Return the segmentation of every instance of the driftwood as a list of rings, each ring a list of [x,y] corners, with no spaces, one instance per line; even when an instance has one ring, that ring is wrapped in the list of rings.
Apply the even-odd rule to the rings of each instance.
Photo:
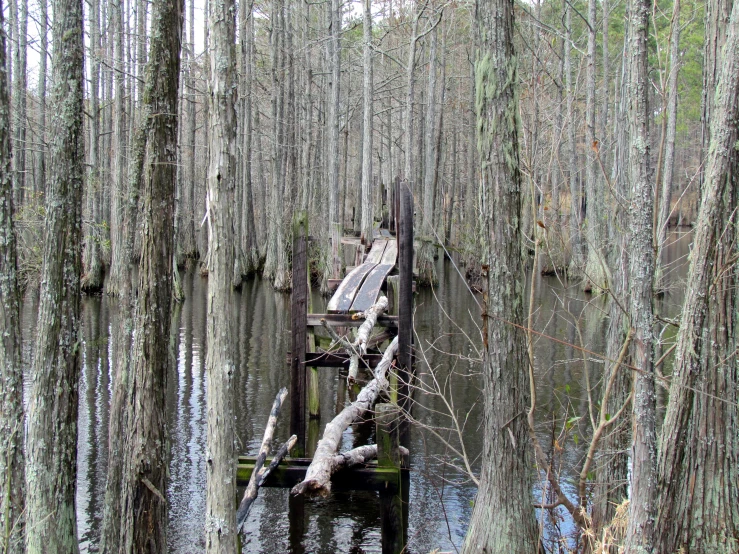
[[[247,491],[239,506],[237,513],[237,532],[242,532],[251,506],[257,497],[259,488],[263,485],[267,478],[294,446],[297,441],[297,435],[292,435],[280,448],[276,453],[271,462],[266,468],[262,466],[257,473],[256,468],[252,474]],[[256,486],[251,486],[253,481]]]
[[[262,471],[265,460],[270,450],[275,427],[282,403],[287,395],[287,388],[283,387],[278,393],[274,401],[264,433],[259,453],[256,459],[254,469],[243,498],[239,506],[237,513],[237,528],[239,531],[242,527],[251,504],[258,494],[259,480],[259,476]],[[289,445],[289,441],[282,446]],[[283,456],[287,453],[289,446]]]
[[[389,384],[386,374],[398,349],[398,341],[396,337],[387,348],[381,361],[375,369],[375,376],[360,392],[356,400],[344,408],[332,421],[327,424],[322,438],[318,443],[313,460],[306,473],[305,479],[290,491],[294,495],[304,494],[326,496],[330,493],[331,481],[331,475],[340,468],[336,465],[337,453],[344,430],[370,410],[383,392],[387,392]]]
[[[371,460],[377,458],[377,444],[361,446],[340,454],[333,456],[330,461],[333,469],[332,474],[341,469],[348,468],[367,463]],[[406,457],[410,454],[407,448],[400,446],[400,451],[402,456]]]

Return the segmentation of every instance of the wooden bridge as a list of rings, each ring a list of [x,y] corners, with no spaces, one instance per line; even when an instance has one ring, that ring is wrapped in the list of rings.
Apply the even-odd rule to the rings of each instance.
[[[396,181],[391,201],[388,220],[390,228],[377,231],[368,253],[356,238],[341,241],[356,246],[355,266],[348,269],[345,279],[333,283],[337,288],[324,314],[309,313],[309,278],[307,264],[307,226],[304,220],[295,224],[293,244],[293,284],[291,304],[292,344],[289,360],[291,371],[290,396],[290,432],[298,437],[291,458],[287,458],[269,474],[262,486],[291,488],[303,482],[312,459],[304,456],[316,451],[317,429],[320,412],[318,383],[320,378],[336,379],[338,372],[326,373],[324,368],[349,368],[352,355],[346,351],[323,352],[318,346],[322,327],[342,333],[348,328],[361,326],[363,320],[355,316],[373,308],[384,290],[388,300],[387,312],[377,316],[375,329],[382,328],[367,345],[372,348],[397,337],[397,350],[392,371],[388,372],[388,403],[374,405],[376,461],[340,469],[331,475],[329,490],[367,490],[379,492],[383,553],[400,553],[404,548],[407,538],[409,476],[408,425],[402,414],[409,408],[410,385],[413,374],[412,338],[413,276],[413,199],[408,187]],[[302,495],[290,495],[290,539],[300,541],[303,531],[304,511],[307,507]],[[238,485],[246,485],[254,469],[255,458],[239,457]],[[363,363],[370,368],[377,368],[383,354],[369,352],[362,355]]]

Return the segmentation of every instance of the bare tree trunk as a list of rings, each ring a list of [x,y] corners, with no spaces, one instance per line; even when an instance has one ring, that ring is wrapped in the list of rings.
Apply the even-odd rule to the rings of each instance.
[[[255,221],[253,182],[253,119],[252,115],[255,102],[253,89],[254,45],[255,40],[254,21],[254,6],[252,1],[247,10],[246,6],[242,6],[240,32],[242,82],[241,87],[243,97],[241,103],[242,108],[241,119],[243,127],[243,145],[242,149],[243,167],[243,198],[241,232],[240,242],[245,258],[243,272],[248,275],[258,270],[259,266],[259,254],[257,246],[257,235]]]
[[[90,109],[91,113],[90,124],[89,158],[90,162],[87,185],[84,190],[87,197],[88,216],[90,220],[87,226],[83,256],[84,274],[81,285],[83,290],[92,292],[101,290],[103,285],[103,272],[100,248],[102,237],[98,234],[101,224],[99,204],[101,182],[99,149],[100,121],[99,91],[100,61],[100,11],[99,0],[92,0],[90,10],[90,49],[91,53],[90,86]]]
[[[17,192],[17,205],[21,206],[25,200],[26,186],[26,134],[27,124],[26,117],[27,95],[27,51],[28,29],[28,0],[20,0],[17,10],[18,19],[17,24],[17,41],[14,46],[13,91],[12,97],[14,122],[13,129],[14,139],[13,156],[12,160],[14,179],[14,187]]]
[[[490,267],[487,278],[488,296],[483,312],[484,357],[483,361],[484,391],[484,444],[480,485],[462,553],[484,553],[537,552],[537,530],[533,511],[528,500],[531,493],[528,430],[524,414],[528,406],[525,335],[507,322],[524,324],[523,301],[520,277],[524,272],[521,244],[521,177],[519,168],[517,115],[517,62],[513,47],[514,23],[513,0],[482,0],[476,4],[476,20],[480,50],[475,66],[477,126],[483,191],[481,211],[485,249],[483,263]]]
[[[127,278],[126,274],[129,262],[124,255],[126,235],[125,230],[125,203],[127,195],[126,170],[126,153],[125,148],[127,144],[125,115],[124,59],[124,46],[122,4],[123,0],[112,0],[110,6],[110,17],[113,37],[114,95],[114,126],[113,133],[116,141],[110,200],[111,220],[110,218],[111,258],[110,273],[106,285],[106,293],[113,296],[119,296],[124,286],[123,280]]]
[[[146,135],[147,164],[143,181],[142,235],[131,377],[125,409],[124,446],[120,505],[121,509],[120,552],[128,554],[143,552],[166,552],[167,507],[164,497],[167,470],[165,394],[169,359],[168,351],[173,268],[174,232],[174,201],[176,181],[177,121],[181,45],[184,3],[162,1],[153,3],[151,49],[146,71],[141,121]]]
[[[422,232],[418,238],[420,245],[417,253],[418,279],[419,284],[426,285],[433,285],[438,281],[434,264],[435,244],[434,228],[435,224],[434,201],[437,177],[438,141],[437,133],[441,131],[437,126],[437,111],[441,108],[436,104],[437,74],[437,28],[431,32],[430,42],[427,99],[428,104],[424,136],[426,141],[425,146],[425,171],[423,187],[423,195]]]
[[[24,421],[23,404],[23,369],[21,361],[20,296],[17,277],[17,246],[14,220],[13,179],[11,164],[10,103],[6,78],[6,46],[5,33],[0,33],[0,307],[0,384],[0,461],[0,554],[25,553],[23,514],[25,509]],[[0,0],[0,28],[4,28],[3,6]]]
[[[654,251],[652,239],[653,211],[653,198],[650,162],[648,88],[648,56],[647,47],[650,0],[632,0],[628,6],[629,43],[628,54],[630,66],[629,107],[629,157],[628,166],[630,186],[630,241],[629,286],[631,294],[630,311],[631,324],[635,331],[635,345],[634,364],[640,370],[636,373],[634,389],[631,490],[628,525],[625,546],[627,553],[651,551],[654,538],[654,519],[656,515],[656,464],[657,448],[656,425],[656,398],[653,361],[654,349],[653,285],[654,279]]]
[[[674,173],[678,94],[678,78],[680,67],[680,0],[675,0],[673,8],[670,43],[670,71],[668,81],[666,115],[667,119],[664,158],[661,176],[659,204],[659,217],[657,222],[656,237],[657,254],[656,261],[658,265],[657,278],[657,283],[659,287],[660,273],[660,258],[669,225],[672,184]]]
[[[596,34],[597,0],[588,0],[588,37],[586,79],[586,175],[585,179],[586,187],[586,218],[585,222],[587,245],[587,256],[585,265],[583,285],[586,291],[592,288],[607,289],[609,285],[609,278],[605,270],[605,247],[604,216],[601,205],[605,199],[599,188],[599,169],[596,158],[599,148],[599,140],[596,136]]]
[[[569,228],[571,255],[568,271],[571,277],[578,277],[582,275],[584,268],[584,255],[581,232],[582,228],[581,207],[582,199],[580,193],[578,182],[576,140],[576,124],[574,120],[575,116],[576,88],[573,78],[572,57],[573,40],[572,35],[572,7],[566,0],[565,5],[565,31],[564,66],[567,100],[567,128],[568,134],[567,138],[568,146],[567,167],[569,175],[570,209]]]
[[[234,94],[236,90],[235,21],[235,8],[233,0],[219,0],[213,4],[212,45],[209,53],[212,67],[216,68],[210,79],[210,156],[208,181],[209,215],[209,245],[210,257],[208,287],[207,366],[207,405],[206,518],[206,553],[235,554],[237,534],[235,516],[236,480],[234,414],[234,380],[235,364],[233,351],[232,280],[234,261],[234,239],[233,218],[236,177],[236,120]]]
[[[38,149],[36,161],[35,178],[35,193],[42,193],[45,187],[46,173],[46,102],[47,76],[48,50],[48,9],[47,0],[39,0],[39,5],[38,22],[40,34],[40,51],[38,75],[38,87],[37,91],[39,104],[39,134],[41,145]]]
[[[737,203],[736,170],[738,162],[736,121],[739,116],[739,85],[736,76],[739,71],[739,3],[733,2],[720,69],[706,67],[704,71],[718,73],[714,110],[711,122],[711,138],[697,228],[695,233],[670,390],[670,398],[662,430],[659,457],[658,507],[655,550],[662,552],[686,551],[704,553],[726,553],[735,551],[739,538],[739,491],[736,486],[739,463],[739,439],[736,432],[739,421],[737,410],[739,375],[735,363],[731,361],[737,345],[737,271],[728,260],[735,257],[735,234],[732,228]]]
[[[331,246],[330,259],[326,266],[324,274],[324,283],[329,278],[339,278],[341,271],[340,245],[343,223],[339,218],[340,213],[339,206],[339,120],[341,65],[340,39],[341,23],[340,4],[339,0],[333,0],[328,4],[329,14],[329,24],[330,36],[328,42],[328,58],[331,74],[328,103],[327,134],[328,193],[328,233]]]
[[[32,369],[34,377],[28,408],[26,546],[29,553],[55,552],[75,554],[79,551],[77,539],[75,505],[76,463],[77,457],[78,369],[79,353],[78,344],[81,258],[81,210],[84,155],[83,136],[83,13],[81,0],[58,0],[54,5],[52,120],[50,136],[50,157],[49,180],[46,193],[46,219],[44,233],[44,250],[37,332]]]
[[[361,230],[360,239],[363,244],[368,245],[372,243],[373,237],[373,224],[374,212],[373,197],[371,192],[372,182],[373,122],[373,84],[372,51],[372,23],[371,0],[363,0],[363,95],[364,99],[363,108],[362,172],[361,187]]]
[[[195,233],[195,193],[196,171],[196,92],[194,71],[195,61],[194,27],[195,29],[194,8],[195,0],[190,0],[188,5],[189,11],[188,17],[189,39],[187,46],[187,68],[184,86],[187,96],[186,106],[187,115],[184,135],[185,139],[182,147],[186,153],[187,165],[187,171],[183,171],[183,183],[180,210],[181,219],[178,245],[182,256],[186,258],[197,258],[199,254]]]

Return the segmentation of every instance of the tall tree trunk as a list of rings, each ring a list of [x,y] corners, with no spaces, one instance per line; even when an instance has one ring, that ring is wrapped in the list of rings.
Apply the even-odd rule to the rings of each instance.
[[[671,194],[673,183],[675,156],[677,117],[678,91],[678,78],[680,67],[680,0],[675,0],[672,15],[670,45],[670,70],[668,82],[666,114],[667,120],[663,166],[661,170],[661,183],[656,183],[660,188],[660,196],[658,200],[659,216],[657,221],[656,238],[657,256],[656,260],[659,268],[661,266],[660,257],[666,237],[670,214]],[[658,269],[657,282],[659,287],[661,269]]]
[[[3,492],[0,496],[0,554],[25,553],[23,516],[25,507],[24,427],[23,400],[23,370],[21,362],[20,295],[17,277],[17,246],[14,220],[13,179],[11,164],[10,103],[6,78],[7,65],[5,33],[0,33],[0,307],[0,393],[0,484]],[[3,6],[0,0],[0,28],[4,28]]]
[[[13,115],[15,119],[13,129],[14,139],[13,156],[12,160],[14,177],[14,187],[17,192],[17,205],[21,206],[25,200],[26,188],[26,134],[27,124],[26,117],[27,95],[27,51],[28,29],[28,0],[20,0],[17,10],[18,19],[17,24],[17,40],[14,51],[13,86]]]
[[[110,4],[110,18],[113,37],[114,123],[115,153],[113,163],[113,171],[110,198],[110,212],[111,258],[110,273],[106,285],[106,293],[113,296],[119,296],[123,288],[129,262],[124,255],[126,235],[125,230],[125,206],[127,195],[126,168],[126,154],[127,136],[125,106],[124,61],[123,0],[112,0]]]
[[[713,115],[711,121],[711,138],[699,215],[696,228],[676,351],[669,401],[663,426],[659,452],[658,511],[656,530],[656,550],[662,552],[685,551],[703,553],[734,553],[739,542],[739,490],[736,485],[739,465],[738,411],[739,372],[733,358],[737,344],[737,271],[730,261],[736,255],[734,224],[737,202],[736,173],[739,156],[736,146],[738,136],[736,122],[739,115],[739,83],[736,78],[739,68],[739,3],[733,2],[720,69],[706,67],[705,71],[719,73]]]
[[[630,316],[635,342],[634,364],[639,370],[635,376],[633,411],[633,433],[631,491],[626,539],[626,553],[651,551],[654,535],[654,518],[656,514],[656,463],[657,449],[656,426],[656,399],[653,362],[654,348],[653,286],[655,266],[652,229],[653,221],[653,194],[651,181],[648,95],[648,25],[651,0],[632,0],[628,6],[629,46],[627,51],[630,65],[629,108],[629,156],[628,167],[630,191],[629,220],[630,234],[629,286],[631,293]]]
[[[81,257],[81,211],[84,156],[83,135],[83,13],[81,0],[57,0],[54,6],[52,121],[50,136],[50,158],[49,179],[46,194],[46,215],[39,311],[32,369],[33,381],[28,410],[26,545],[29,553],[55,552],[75,554],[79,551],[76,532],[75,493],[76,478],[79,350],[78,345]]]
[[[372,50],[372,23],[371,0],[363,0],[363,97],[363,125],[362,158],[361,203],[361,230],[360,239],[363,244],[368,245],[372,243],[373,237],[373,227],[374,209],[372,191],[372,163],[373,141],[373,83]]]
[[[478,151],[481,157],[483,237],[485,250],[483,263],[489,266],[487,281],[488,291],[483,316],[484,356],[483,360],[484,396],[484,444],[480,485],[462,553],[484,553],[537,552],[537,531],[533,511],[528,500],[531,494],[528,430],[524,414],[529,407],[525,335],[507,322],[524,325],[523,293],[519,277],[524,273],[521,244],[521,179],[518,153],[517,63],[513,46],[514,8],[512,0],[480,0],[476,6],[476,21],[480,49],[475,65],[476,102]]]
[[[181,43],[184,3],[162,1],[153,3],[151,48],[145,79],[141,123],[145,128],[147,157],[142,189],[143,196],[141,242],[132,366],[124,417],[125,426],[121,496],[121,521],[120,552],[131,554],[141,552],[166,552],[167,509],[164,497],[167,469],[165,393],[169,361],[168,350],[173,267],[174,233],[174,201],[176,181],[177,122]]]
[[[182,256],[186,258],[198,258],[198,248],[195,233],[195,193],[196,171],[196,99],[195,74],[194,30],[195,26],[194,9],[195,0],[191,0],[188,4],[189,12],[188,18],[189,36],[187,47],[187,68],[184,86],[186,91],[186,109],[187,113],[184,144],[182,148],[186,149],[187,171],[183,171],[183,184],[180,211],[181,219],[178,245]]]
[[[341,57],[340,46],[341,16],[339,0],[333,0],[328,4],[329,14],[330,36],[328,42],[328,59],[331,73],[328,103],[327,134],[328,138],[327,142],[328,186],[328,233],[331,246],[330,257],[324,276],[324,283],[329,278],[339,278],[341,272],[340,245],[343,223],[339,218],[340,213],[339,206],[339,115],[340,101]]]
[[[570,208],[569,227],[569,240],[571,252],[568,270],[571,277],[578,277],[583,274],[584,256],[581,231],[582,227],[581,206],[582,202],[578,180],[576,140],[575,106],[576,100],[576,86],[573,80],[572,55],[573,44],[572,29],[572,8],[569,2],[565,0],[565,33],[564,64],[567,110],[567,144],[568,142],[566,165],[569,176]]]
[[[596,53],[597,0],[588,0],[588,37],[586,79],[586,163],[586,218],[585,223],[587,243],[587,256],[585,264],[583,285],[586,291],[594,287],[600,289],[607,289],[609,279],[605,269],[605,247],[604,216],[601,205],[605,200],[605,195],[601,193],[599,186],[599,168],[596,159],[600,145],[596,135]]]
[[[101,242],[99,231],[102,224],[100,217],[99,203],[101,182],[99,145],[100,125],[99,88],[100,64],[100,11],[99,0],[92,0],[90,8],[90,50],[91,54],[90,83],[90,128],[88,180],[85,192],[89,222],[86,228],[85,242],[83,256],[83,266],[84,274],[81,285],[83,291],[94,292],[101,290],[103,285],[103,272],[100,248]]]
[[[437,127],[437,112],[440,108],[436,101],[437,91],[437,28],[431,32],[430,43],[427,97],[428,95],[428,106],[426,114],[425,130],[422,134],[425,138],[425,170],[423,188],[422,234],[418,238],[420,244],[417,254],[418,276],[419,285],[432,285],[436,283],[437,279],[434,261],[434,256],[436,249],[434,231],[435,222],[434,201],[437,177],[436,167],[438,152],[437,132],[441,132]]]
[[[48,50],[48,9],[47,0],[39,0],[38,24],[40,36],[39,35],[40,44],[38,78],[38,87],[37,91],[39,104],[38,112],[39,118],[39,134],[41,145],[38,149],[36,160],[35,177],[35,193],[42,193],[45,187],[46,173],[46,102],[47,76]]]
[[[210,82],[210,154],[208,178],[210,263],[208,284],[207,367],[207,407],[206,514],[206,553],[211,554],[236,554],[236,532],[234,503],[236,483],[234,413],[234,380],[235,365],[233,349],[232,278],[234,263],[234,230],[233,225],[236,178],[236,115],[234,110],[236,85],[235,26],[235,8],[233,0],[219,0],[212,5],[212,40],[210,52],[211,65],[219,70],[213,72]]]
[[[242,80],[241,87],[242,94],[241,105],[241,123],[243,127],[242,149],[241,154],[243,161],[243,197],[241,231],[240,243],[245,257],[244,273],[248,275],[258,270],[260,261],[257,245],[257,235],[255,221],[253,182],[253,162],[254,158],[253,147],[253,109],[255,104],[253,87],[254,47],[255,38],[254,23],[254,1],[243,7],[240,13],[241,76]]]

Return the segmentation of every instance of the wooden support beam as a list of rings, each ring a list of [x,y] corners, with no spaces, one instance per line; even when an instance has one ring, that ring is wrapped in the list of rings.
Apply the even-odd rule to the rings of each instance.
[[[398,374],[399,386],[398,393],[400,406],[404,409],[409,409],[410,380],[413,373],[413,355],[412,351],[413,333],[413,242],[413,200],[408,181],[404,180],[400,185],[400,213],[398,219],[398,263],[399,267],[398,300],[398,361],[399,369]]]
[[[296,212],[293,223],[292,281],[291,308],[292,342],[290,364],[291,372],[290,395],[291,399],[290,422],[290,434],[297,435],[297,443],[295,447],[296,454],[301,455],[305,452],[306,440],[306,368],[305,362],[306,346],[308,289],[307,256],[306,238],[307,234],[307,217],[305,212]]]
[[[396,491],[400,485],[403,475],[408,473],[409,469],[385,468],[380,468],[375,464],[342,469],[333,474],[331,478],[331,490],[335,492],[357,490],[379,491],[383,490]],[[291,488],[304,480],[307,469],[312,460],[308,458],[285,458],[267,477],[261,487]],[[237,486],[246,486],[254,469],[254,458],[240,457],[237,469]]]
[[[402,463],[402,457],[400,443],[400,427],[403,417],[397,405],[391,404],[377,404],[375,408],[378,468],[400,470]],[[381,513],[381,537],[383,554],[399,554],[403,551],[407,538],[407,530],[404,520],[403,510],[408,508],[403,505],[402,486],[402,480],[395,491],[380,491]]]

